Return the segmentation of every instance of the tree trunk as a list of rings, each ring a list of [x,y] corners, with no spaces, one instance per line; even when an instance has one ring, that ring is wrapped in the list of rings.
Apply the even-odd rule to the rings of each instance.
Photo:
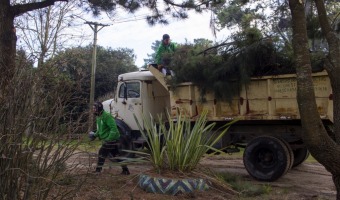
[[[0,134],[0,143],[2,144],[11,145],[13,137],[11,137],[11,129],[13,126],[13,120],[15,116],[8,103],[10,101],[15,88],[15,87],[10,84],[14,77],[15,71],[16,41],[16,37],[14,25],[14,15],[9,4],[9,1],[0,1],[0,103],[1,107],[0,126],[1,127]],[[17,146],[12,148],[0,148],[0,155],[7,157],[8,158],[0,158],[2,162],[0,165],[1,179],[0,181],[1,189],[0,188],[1,198],[14,199],[19,199],[17,187],[20,174],[11,169],[17,168],[16,162],[12,162],[12,158],[16,157],[13,152],[16,152]],[[7,178],[11,176],[11,180]]]
[[[0,97],[5,94],[6,88],[10,81],[13,77],[15,70],[15,66],[16,44],[16,37],[14,25],[14,18],[15,16],[10,7],[9,2],[5,1],[0,1],[0,8],[1,6],[0,13],[0,70],[1,74],[0,81],[1,92]]]
[[[333,91],[333,106],[334,126],[335,140],[338,145],[340,145],[340,91],[340,79],[339,81],[340,73],[340,38],[337,37],[337,34],[331,27],[327,14],[324,1],[322,0],[315,0],[319,20],[323,35],[326,39],[329,47],[329,53],[327,58],[325,67],[328,73],[330,78]]]
[[[306,21],[303,1],[297,0],[289,0],[289,4],[292,16],[293,42],[293,46],[295,57],[295,61],[297,77],[297,98],[303,131],[303,140],[313,157],[315,157],[333,176],[333,181],[337,189],[337,199],[340,199],[340,183],[339,179],[340,175],[340,146],[329,137],[320,118],[315,100],[315,96],[313,84],[308,42],[307,33]],[[337,91],[337,88],[333,88],[334,85],[332,83],[333,92],[335,96],[339,94],[340,91]],[[339,123],[337,120],[335,123]]]
[[[11,112],[7,103],[12,95],[15,87],[11,87],[11,80],[13,79],[15,72],[16,41],[16,37],[14,25],[14,15],[9,4],[9,1],[0,1],[0,104],[2,107],[2,111],[0,121],[0,125],[5,124],[9,127],[11,127],[12,120],[8,119],[14,119],[14,114]],[[7,139],[7,134],[8,128],[0,131],[0,141],[2,145]]]
[[[333,181],[336,187],[337,193],[337,197],[336,195],[337,200],[339,200],[340,198],[340,186],[339,188],[340,182],[340,175],[334,175],[332,176],[333,180]]]

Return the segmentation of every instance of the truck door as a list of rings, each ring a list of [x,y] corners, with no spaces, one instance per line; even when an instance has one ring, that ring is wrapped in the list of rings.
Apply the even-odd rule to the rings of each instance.
[[[123,119],[126,124],[129,125],[132,130],[138,130],[138,126],[136,122],[135,121],[133,114],[134,114],[139,118],[140,118],[142,111],[141,81],[127,81],[125,82],[121,82],[119,86],[117,101],[117,110],[118,118],[119,118]]]

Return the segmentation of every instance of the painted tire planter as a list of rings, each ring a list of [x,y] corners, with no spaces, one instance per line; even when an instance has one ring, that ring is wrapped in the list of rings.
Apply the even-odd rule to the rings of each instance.
[[[139,187],[148,192],[153,193],[163,194],[174,195],[181,193],[191,193],[195,191],[201,191],[209,189],[209,186],[206,180],[198,178],[190,178],[180,179],[164,178],[154,177],[149,175],[143,174],[142,173],[139,177],[138,183]]]

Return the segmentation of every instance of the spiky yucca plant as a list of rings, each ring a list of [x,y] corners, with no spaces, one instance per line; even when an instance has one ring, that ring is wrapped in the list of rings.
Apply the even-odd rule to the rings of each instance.
[[[204,111],[195,122],[191,121],[190,119],[179,113],[176,117],[176,119],[165,122],[161,120],[155,120],[151,117],[149,118],[143,117],[144,129],[140,124],[135,115],[135,118],[140,129],[142,136],[146,139],[149,149],[149,153],[141,152],[135,152],[138,154],[146,155],[153,165],[157,172],[164,170],[187,172],[194,170],[201,159],[208,150],[220,151],[213,147],[226,133],[229,127],[234,121],[226,124],[215,131],[213,131],[216,125],[215,123],[207,124],[207,111]],[[168,113],[168,119],[170,119],[170,115]]]

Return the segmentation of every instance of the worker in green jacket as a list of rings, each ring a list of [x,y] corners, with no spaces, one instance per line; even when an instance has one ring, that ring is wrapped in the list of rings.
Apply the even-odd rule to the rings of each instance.
[[[159,66],[159,70],[163,73],[167,75],[171,75],[171,73],[169,69],[166,67],[168,66],[170,62],[170,58],[167,58],[163,55],[168,54],[172,54],[176,49],[176,44],[172,42],[171,43],[170,37],[168,34],[164,34],[162,38],[162,41],[156,53],[156,61]]]
[[[117,146],[118,141],[119,143],[120,134],[114,119],[111,114],[103,110],[103,106],[101,102],[96,102],[93,107],[94,114],[98,117],[96,117],[97,131],[95,132],[90,132],[89,137],[92,141],[93,139],[98,138],[102,141],[102,145],[100,149],[99,149],[97,166],[95,172],[100,173],[105,162],[105,160],[109,155],[113,162],[113,157],[118,156],[119,152]],[[126,165],[122,165],[122,174],[126,175],[130,174],[130,173]],[[119,163],[121,160],[116,159]]]

